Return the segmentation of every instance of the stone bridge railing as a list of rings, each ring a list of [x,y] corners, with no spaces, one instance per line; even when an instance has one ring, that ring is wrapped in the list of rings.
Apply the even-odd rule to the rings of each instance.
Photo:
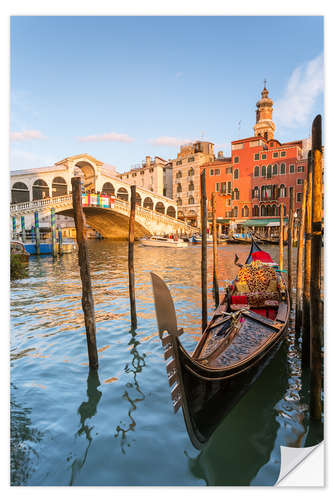
[[[183,233],[192,234],[197,232],[197,228],[192,227],[184,222],[165,214],[137,205],[136,210],[135,219],[144,226],[150,229],[155,225],[169,227],[173,227],[175,232],[177,230]],[[36,211],[40,212],[44,212],[49,209],[54,208],[58,211],[63,208],[72,208],[72,195],[66,195],[62,196],[15,204],[12,204],[10,208],[10,215],[14,217],[23,216],[32,213]],[[128,202],[117,198],[113,198],[111,208],[103,206],[102,204],[90,203],[89,204],[83,203],[84,207],[90,207],[101,208],[107,210],[113,210],[129,217],[130,210],[130,206]]]

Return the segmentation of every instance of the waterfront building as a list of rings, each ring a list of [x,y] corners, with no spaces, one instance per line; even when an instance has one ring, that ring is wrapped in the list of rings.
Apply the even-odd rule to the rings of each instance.
[[[141,164],[137,164],[128,171],[118,174],[120,179],[133,185],[143,188],[160,195],[172,198],[172,163],[157,156],[153,159],[149,156],[146,156],[146,159]]]
[[[200,225],[200,166],[210,161],[214,161],[214,144],[206,141],[195,141],[195,142],[182,145],[176,159],[169,161],[172,165],[172,188],[173,198],[176,202],[178,207],[178,218],[194,226]]]
[[[282,143],[274,137],[275,125],[272,120],[273,110],[273,102],[268,96],[268,90],[264,86],[261,99],[257,102],[256,117],[256,122],[254,126],[254,136],[232,141],[231,146],[231,158],[223,160],[218,158],[202,166],[206,171],[206,178],[208,205],[209,211],[211,194],[214,190],[217,194],[217,221],[222,231],[226,231],[231,227],[246,225],[258,226],[277,225],[280,214],[280,203],[284,204],[284,215],[289,216],[290,188],[294,188],[295,201],[294,205],[296,214],[300,213],[304,180],[307,174],[307,155],[311,145],[311,138],[303,140]]]

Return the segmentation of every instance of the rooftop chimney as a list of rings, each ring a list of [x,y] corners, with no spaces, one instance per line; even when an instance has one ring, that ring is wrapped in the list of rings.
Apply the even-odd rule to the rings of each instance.
[[[151,158],[150,156],[146,156],[146,167],[150,167],[151,162]]]

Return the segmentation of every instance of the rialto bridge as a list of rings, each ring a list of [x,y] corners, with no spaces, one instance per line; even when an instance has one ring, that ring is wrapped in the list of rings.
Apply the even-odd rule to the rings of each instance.
[[[14,171],[11,175],[11,204],[10,213],[16,220],[17,231],[20,231],[20,219],[24,216],[26,230],[34,226],[34,214],[37,210],[40,220],[50,217],[51,208],[55,209],[56,214],[73,217],[71,190],[71,177],[80,175],[86,192],[104,194],[113,202],[108,206],[98,205],[95,200],[83,206],[88,225],[99,232],[104,237],[114,239],[126,239],[128,235],[128,226],[130,191],[130,185],[117,177],[115,172],[96,159],[86,154],[66,158],[52,166],[27,170]],[[135,237],[140,237],[145,235],[169,233],[185,233],[191,236],[197,229],[177,219],[177,205],[174,200],[156,194],[137,186],[136,195]]]

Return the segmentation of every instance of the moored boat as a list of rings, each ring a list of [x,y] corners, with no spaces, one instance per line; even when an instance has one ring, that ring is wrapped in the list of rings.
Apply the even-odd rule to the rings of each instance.
[[[141,239],[140,241],[143,246],[157,247],[182,248],[187,247],[188,243],[183,241],[182,239],[174,239],[158,236],[153,236],[147,239]]]
[[[245,265],[241,267],[236,278],[227,291],[204,332],[192,355],[187,352],[178,337],[184,332],[178,328],[174,305],[168,288],[158,276],[151,272],[157,321],[165,358],[170,360],[167,366],[167,373],[175,412],[181,407],[190,438],[195,447],[201,448],[208,440],[221,421],[255,381],[272,358],[283,341],[289,315],[289,300],[287,288],[282,275],[268,253],[262,251],[256,243],[252,242],[251,249]]]

